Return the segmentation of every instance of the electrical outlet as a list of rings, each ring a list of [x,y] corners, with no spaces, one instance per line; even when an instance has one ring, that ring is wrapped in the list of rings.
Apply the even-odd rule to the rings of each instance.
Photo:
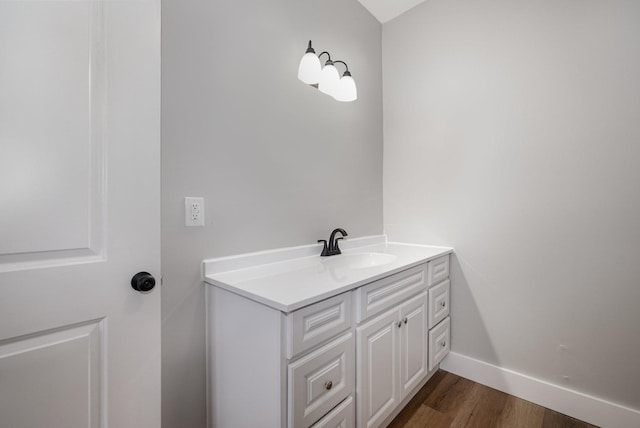
[[[204,198],[200,197],[185,197],[185,226],[204,226]]]

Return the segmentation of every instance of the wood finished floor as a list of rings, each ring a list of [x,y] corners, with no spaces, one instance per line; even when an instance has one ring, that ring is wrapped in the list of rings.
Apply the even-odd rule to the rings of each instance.
[[[594,426],[540,406],[444,371],[439,369],[427,383],[392,422],[388,428],[447,428],[451,427],[504,428],[596,428]]]

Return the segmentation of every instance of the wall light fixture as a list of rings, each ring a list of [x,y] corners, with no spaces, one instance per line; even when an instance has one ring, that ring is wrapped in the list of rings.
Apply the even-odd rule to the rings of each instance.
[[[347,102],[353,101],[357,99],[357,91],[355,82],[349,70],[347,65],[344,61],[336,60],[332,61],[329,53],[325,51],[317,55],[312,47],[312,42],[309,41],[308,47],[300,62],[298,70],[298,78],[305,83],[318,88],[322,92],[331,96],[338,101]],[[337,63],[344,65],[345,69],[341,79],[337,68],[333,65]],[[323,68],[321,66],[320,57],[325,54],[328,58]]]

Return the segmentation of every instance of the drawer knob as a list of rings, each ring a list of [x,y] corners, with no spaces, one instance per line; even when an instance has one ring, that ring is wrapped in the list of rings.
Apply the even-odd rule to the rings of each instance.
[[[402,325],[402,321],[398,321],[397,323],[397,327],[400,328]]]
[[[446,301],[445,303],[444,301],[440,303],[441,308],[445,308],[446,306]]]
[[[325,382],[325,384],[324,385],[326,390],[331,390],[333,385],[332,381],[328,380],[330,381]]]
[[[406,316],[403,320],[404,324],[407,324],[408,323],[408,319]]]

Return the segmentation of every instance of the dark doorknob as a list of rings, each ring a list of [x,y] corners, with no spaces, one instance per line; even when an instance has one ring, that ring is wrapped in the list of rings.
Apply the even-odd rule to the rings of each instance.
[[[156,282],[154,276],[147,272],[140,272],[133,276],[131,281],[131,285],[134,290],[141,292],[147,292],[153,289]]]

